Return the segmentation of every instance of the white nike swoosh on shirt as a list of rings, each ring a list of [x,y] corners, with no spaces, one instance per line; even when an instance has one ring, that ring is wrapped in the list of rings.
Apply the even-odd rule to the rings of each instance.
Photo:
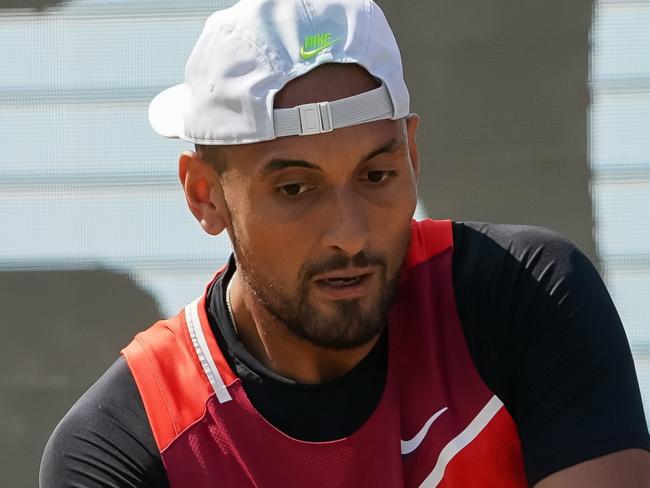
[[[426,435],[433,422],[448,409],[448,407],[444,407],[429,418],[420,430],[412,439],[408,440],[401,440],[401,454],[405,455],[409,454],[419,447]]]

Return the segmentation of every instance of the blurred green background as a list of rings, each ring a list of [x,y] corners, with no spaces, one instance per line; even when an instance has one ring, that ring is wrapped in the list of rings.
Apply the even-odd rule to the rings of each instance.
[[[185,62],[208,14],[233,2],[190,0],[179,2],[146,0],[0,1],[0,296],[2,341],[0,349],[0,487],[36,487],[40,455],[51,430],[79,395],[111,364],[133,335],[161,316],[171,315],[197,296],[231,251],[226,237],[208,238],[191,217],[176,179],[177,154],[190,145],[157,137],[147,124],[147,103],[158,91],[182,80]],[[419,214],[439,218],[539,224],[558,230],[576,242],[599,266],[622,316],[634,352],[646,408],[650,409],[650,118],[650,1],[470,0],[411,1],[379,0],[400,42],[414,110],[423,116],[419,138],[423,163]]]

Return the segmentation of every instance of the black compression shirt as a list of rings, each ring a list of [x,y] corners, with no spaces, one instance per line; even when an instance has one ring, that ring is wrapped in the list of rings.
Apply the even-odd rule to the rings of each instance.
[[[630,352],[619,317],[599,276],[583,255],[563,237],[537,227],[466,223],[454,223],[453,279],[458,311],[473,360],[484,381],[503,402],[518,425],[530,485],[553,472],[588,459],[627,448],[650,448],[650,442]],[[45,450],[41,468],[41,487],[168,487],[162,464],[138,391],[125,361],[121,357],[79,400],[56,428]],[[352,371],[336,381],[318,385],[301,385],[276,375],[252,357],[237,339],[225,307],[225,286],[235,268],[231,260],[228,271],[220,276],[208,294],[208,314],[213,331],[233,370],[237,373],[251,402],[266,419],[288,435],[305,440],[320,441],[343,437],[355,431],[369,416],[380,399],[387,369],[387,333],[383,334],[375,347]]]

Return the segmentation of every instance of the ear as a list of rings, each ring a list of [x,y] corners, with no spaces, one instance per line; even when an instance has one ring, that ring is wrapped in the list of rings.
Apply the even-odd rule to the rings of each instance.
[[[409,154],[415,177],[416,183],[419,179],[420,171],[420,161],[416,138],[416,132],[419,125],[420,118],[418,114],[412,113],[406,117],[406,133],[407,137]]]
[[[217,235],[226,228],[228,214],[220,178],[216,177],[216,170],[197,153],[192,151],[184,151],[179,158],[179,178],[184,191],[188,207],[201,226],[208,234]]]

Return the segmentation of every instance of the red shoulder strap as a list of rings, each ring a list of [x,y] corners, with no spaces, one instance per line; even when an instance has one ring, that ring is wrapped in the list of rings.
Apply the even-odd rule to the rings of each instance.
[[[187,329],[183,312],[173,318],[158,322],[145,331],[136,335],[134,339],[122,352],[132,373],[141,396],[158,447],[161,451],[168,445],[186,428],[204,415],[207,399],[214,393],[211,386],[194,351]]]
[[[405,268],[409,269],[428,260],[435,255],[442,253],[453,247],[453,243],[452,224],[451,220],[436,220],[426,219],[421,221],[412,220],[411,225],[411,239],[405,260]]]

